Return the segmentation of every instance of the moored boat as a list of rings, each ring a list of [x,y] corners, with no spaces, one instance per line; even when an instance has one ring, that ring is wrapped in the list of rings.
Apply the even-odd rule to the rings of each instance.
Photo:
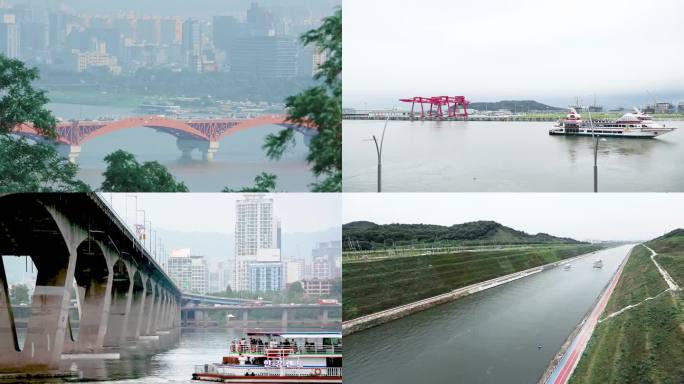
[[[196,366],[193,375],[193,380],[232,383],[342,383],[342,353],[341,332],[270,332],[256,331],[247,333],[247,338],[231,341],[229,354],[223,357],[222,362]]]
[[[584,121],[579,113],[573,108],[570,108],[570,111],[564,119],[560,119],[556,125],[548,131],[550,135],[570,135],[591,136],[614,137],[647,138],[653,138],[677,129],[673,127],[668,127],[662,124],[655,123],[650,115],[642,113],[638,108],[634,108],[634,112],[627,113],[618,119],[614,120],[599,119],[599,120]]]

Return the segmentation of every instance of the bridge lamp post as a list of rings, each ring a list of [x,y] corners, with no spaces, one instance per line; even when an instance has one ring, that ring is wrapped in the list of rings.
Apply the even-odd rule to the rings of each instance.
[[[145,224],[150,223],[150,233],[149,231],[150,237],[149,235],[150,243],[149,243],[151,246],[152,242],[152,220],[145,220],[145,223],[144,221],[143,225],[145,228],[145,232],[146,238],[144,239],[143,240],[143,247],[146,248],[149,253],[153,253],[150,250],[151,247],[147,244],[147,225]]]
[[[142,212],[143,214],[143,228],[144,226],[146,221],[146,217],[145,210],[139,209],[141,210],[136,210],[136,219],[135,223],[137,226],[137,214],[138,212]]]
[[[127,204],[128,198],[134,198],[135,200],[135,208],[136,212],[138,210],[137,205],[137,195],[132,195],[126,194],[125,204],[126,214],[126,222],[128,219],[128,213]],[[136,220],[135,224],[137,224],[137,212],[136,215]]]

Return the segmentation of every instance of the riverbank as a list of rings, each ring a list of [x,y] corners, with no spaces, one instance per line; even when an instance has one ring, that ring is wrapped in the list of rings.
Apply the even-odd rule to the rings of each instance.
[[[494,116],[470,115],[467,119],[461,118],[428,118],[412,117],[408,115],[395,115],[389,116],[389,120],[396,121],[489,121],[518,122],[555,122],[567,115],[564,113],[562,114],[551,114],[547,115],[541,114],[519,115]],[[384,121],[388,119],[388,116],[378,115],[365,115],[343,114],[343,120],[367,120],[371,121],[375,120]],[[658,114],[652,116],[654,120],[665,121],[684,121],[684,114],[678,113],[676,114]],[[592,115],[593,119],[618,119],[622,114],[618,113],[616,114],[596,114]]]
[[[396,320],[414,313],[422,311],[457,299],[525,277],[576,259],[584,257],[595,253],[596,251],[572,257],[498,277],[470,285],[442,294],[368,315],[343,322],[342,325],[343,336],[349,335],[360,331]]]
[[[548,384],[565,383],[573,371],[582,353],[586,347],[586,342],[591,335],[597,323],[598,318],[603,311],[614,290],[615,287],[630,256],[634,249],[633,246],[610,280],[581,321],[573,330],[568,337],[539,380],[537,384]],[[571,355],[566,354],[570,349]]]
[[[52,89],[47,91],[47,95],[51,103],[72,104],[77,105],[102,106],[120,108],[133,108],[137,107],[145,101],[145,97],[138,95],[123,93],[114,93],[102,91],[96,91],[86,92],[79,90]],[[75,116],[62,116],[69,119]]]
[[[656,251],[655,261],[651,257],[652,253],[645,246],[638,246],[634,249],[614,292],[569,382],[573,384],[594,383],[656,382],[665,383],[679,383],[684,377],[684,300],[681,290],[673,291],[657,268],[656,261],[670,274],[677,284],[682,285],[684,277],[677,272],[684,270],[684,231],[678,230],[644,244]]]
[[[510,248],[503,243],[494,249],[451,251],[436,252],[426,251],[418,255],[411,253],[410,256],[375,259],[371,258],[366,261],[348,262],[344,254],[342,267],[345,280],[343,287],[343,321],[351,320],[452,292],[456,290],[486,281],[549,264],[604,248],[602,245],[584,244],[558,244],[552,243],[524,248]]]

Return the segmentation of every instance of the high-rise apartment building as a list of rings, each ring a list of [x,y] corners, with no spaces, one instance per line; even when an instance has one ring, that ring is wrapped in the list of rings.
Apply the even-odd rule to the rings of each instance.
[[[272,259],[263,259],[263,253],[277,248],[278,238],[278,220],[273,217],[274,204],[272,199],[260,194],[255,194],[236,201],[235,255],[234,289],[240,291],[250,289],[249,278],[249,264],[260,259],[264,261],[275,261]]]
[[[9,58],[20,58],[20,38],[19,29],[16,20],[16,16],[13,14],[4,14],[0,16],[0,53]]]
[[[137,20],[136,25],[136,43],[143,43],[153,45],[159,45],[160,39],[160,21],[158,17],[146,17]]]
[[[189,292],[203,294],[208,293],[208,271],[205,258],[202,256],[191,255],[189,249],[181,249],[179,250],[173,250],[168,260],[168,268],[167,270],[169,275],[183,292]]]
[[[260,77],[277,78],[293,78],[298,76],[298,51],[296,39],[288,37],[262,36],[251,36],[237,39],[234,44],[233,54],[231,56],[231,72],[241,74],[252,75],[256,75]]]
[[[236,18],[232,16],[213,16],[213,42],[215,47],[228,53],[229,57],[232,53],[233,46],[235,42],[243,33],[243,24],[240,24]]]
[[[246,20],[249,33],[252,36],[275,36],[275,27],[274,18],[271,11],[260,7],[257,2],[253,2],[247,12],[247,16]]]
[[[283,263],[279,262],[253,262],[248,265],[249,277],[249,291],[254,292],[281,291],[283,288]]]
[[[160,31],[160,44],[165,45],[172,45],[181,43],[181,36],[182,26],[180,19],[177,17],[169,17],[161,20]]]
[[[190,18],[185,21],[182,26],[182,51],[185,58],[185,63],[187,67],[196,72],[202,72],[202,34],[200,21],[196,19]]]
[[[321,280],[333,279],[341,276],[341,241],[331,241],[320,243],[312,251],[312,278]]]
[[[284,279],[286,284],[291,284],[295,282],[300,281],[304,279],[304,272],[305,264],[304,260],[300,259],[292,259],[284,262],[285,271],[284,269]]]

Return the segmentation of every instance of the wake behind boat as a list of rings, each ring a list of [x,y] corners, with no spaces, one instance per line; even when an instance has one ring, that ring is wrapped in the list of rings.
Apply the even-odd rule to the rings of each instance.
[[[560,119],[553,129],[548,130],[550,135],[568,135],[618,137],[643,138],[652,138],[675,130],[675,128],[655,123],[650,115],[642,113],[638,108],[634,108],[634,112],[624,114],[623,116],[616,120],[609,120],[605,119],[589,121],[583,121],[581,116],[574,108],[570,108],[570,112],[564,119]]]

